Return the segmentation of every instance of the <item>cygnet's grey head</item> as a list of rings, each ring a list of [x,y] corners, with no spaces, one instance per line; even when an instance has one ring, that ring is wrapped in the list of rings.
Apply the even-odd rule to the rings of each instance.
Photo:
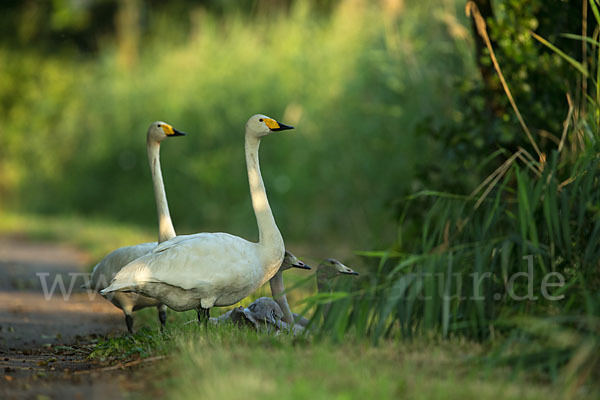
[[[342,275],[359,275],[357,272],[343,264],[339,261],[333,258],[330,258],[325,260],[318,265],[316,274],[317,282],[317,287],[319,292],[332,292],[336,278]]]
[[[296,268],[309,270],[312,268],[311,267],[298,259],[295,255],[290,252],[286,250],[285,253],[284,259],[279,270],[284,271],[291,268]]]
[[[259,321],[275,324],[283,318],[283,313],[280,307],[272,298],[268,297],[262,297],[257,299],[251,304],[247,308],[250,313],[252,317]]]
[[[326,272],[332,275],[343,274],[355,275],[359,275],[359,273],[348,267],[339,261],[333,258],[328,258],[321,263],[318,267],[318,271],[322,272]]]

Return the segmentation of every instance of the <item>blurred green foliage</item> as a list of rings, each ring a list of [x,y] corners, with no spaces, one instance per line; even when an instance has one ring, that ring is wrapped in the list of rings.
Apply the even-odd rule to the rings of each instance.
[[[488,26],[488,33],[501,69],[517,105],[542,152],[548,153],[558,144],[569,107],[566,96],[568,92],[575,103],[584,98],[579,88],[580,80],[575,69],[557,54],[537,41],[530,32],[534,32],[557,46],[568,55],[582,61],[582,42],[562,37],[564,33],[582,34],[582,8],[580,2],[564,1],[545,2],[538,0],[504,0],[500,1],[478,0],[479,6]],[[489,170],[489,164],[482,170],[481,165],[492,153],[501,148],[514,152],[520,145],[535,155],[531,144],[522,130],[518,128],[519,123],[493,67],[489,52],[473,27],[472,34],[479,44],[476,54],[479,71],[472,75],[456,75],[455,90],[458,94],[459,102],[451,118],[443,119],[436,118],[424,119],[419,126],[420,133],[427,138],[436,156],[424,162],[420,169],[422,181],[437,189],[463,193],[471,190],[484,178],[483,173]],[[586,28],[591,38],[596,26],[591,18]],[[503,157],[497,157],[491,162],[498,164],[503,161]],[[590,8],[588,15],[593,15]]]
[[[3,41],[0,51],[0,163],[2,207],[30,212],[72,213],[117,219],[154,226],[155,208],[145,151],[145,131],[152,121],[161,119],[190,134],[184,138],[163,142],[162,162],[172,215],[179,233],[221,229],[253,239],[257,235],[249,199],[243,152],[243,127],[248,117],[259,111],[298,127],[295,131],[265,139],[261,151],[262,171],[276,218],[285,238],[296,241],[344,242],[352,248],[362,248],[385,241],[385,232],[394,231],[389,204],[400,194],[410,193],[414,184],[416,162],[430,156],[413,133],[414,124],[424,115],[435,113],[442,117],[452,110],[450,68],[458,73],[473,68],[468,58],[469,40],[462,27],[462,10],[450,2],[374,2],[346,0],[325,7],[297,1],[278,8],[254,5],[250,13],[190,5],[185,13],[156,8],[154,2],[131,2],[140,8],[117,10],[113,36],[97,33],[95,52],[84,51],[66,42],[55,46],[55,53],[42,43]],[[64,16],[60,10],[53,13],[52,20],[63,18],[75,24],[76,15]],[[136,34],[128,22],[141,20],[145,22]],[[90,25],[97,15],[87,9],[83,18]]]

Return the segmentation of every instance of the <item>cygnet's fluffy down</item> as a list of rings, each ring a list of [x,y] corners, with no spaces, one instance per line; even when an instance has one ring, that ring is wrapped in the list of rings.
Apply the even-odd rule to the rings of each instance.
[[[241,306],[229,311],[217,318],[211,318],[210,323],[217,324],[232,322],[237,325],[244,326],[248,326],[258,331],[265,331],[270,332],[279,330],[283,313],[279,305],[271,297],[261,297],[245,308]]]

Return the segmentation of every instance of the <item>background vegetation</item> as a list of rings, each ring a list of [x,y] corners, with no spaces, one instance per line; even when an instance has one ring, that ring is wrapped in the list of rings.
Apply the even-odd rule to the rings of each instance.
[[[255,239],[256,231],[249,200],[242,148],[243,123],[258,111],[298,127],[294,132],[265,140],[261,150],[262,169],[276,218],[290,249],[311,261],[328,255],[353,262],[362,275],[357,281],[342,280],[333,296],[309,296],[315,289],[300,286],[289,294],[295,309],[310,314],[316,343],[287,337],[279,340],[224,330],[206,335],[182,326],[185,316],[171,316],[174,328],[166,337],[150,332],[100,343],[96,357],[177,353],[169,369],[188,372],[169,376],[167,387],[177,397],[191,397],[208,381],[223,379],[206,368],[214,363],[228,370],[241,359],[262,366],[260,346],[269,348],[279,368],[257,371],[252,383],[274,373],[278,379],[265,392],[300,397],[317,390],[300,378],[289,390],[285,374],[302,374],[301,365],[326,364],[321,372],[339,379],[342,358],[349,364],[381,365],[380,386],[350,386],[363,395],[388,397],[411,392],[416,398],[472,396],[499,390],[480,387],[482,365],[503,373],[501,380],[545,386],[530,393],[518,389],[513,396],[542,397],[557,384],[559,397],[585,397],[597,392],[600,302],[598,295],[600,248],[598,145],[600,110],[598,1],[477,0],[468,5],[472,18],[465,16],[465,2],[451,0],[319,1],[175,2],[97,0],[84,3],[5,3],[0,44],[0,203],[5,231],[23,230],[66,239],[71,231],[81,232],[75,240],[101,257],[106,250],[150,236],[156,221],[144,146],[145,131],[152,120],[162,119],[189,133],[189,137],[166,142],[161,155],[173,218],[179,233],[218,229]],[[424,362],[460,371],[425,393],[403,383],[411,377],[393,372],[395,364],[412,365],[411,356],[395,359],[382,354],[402,352],[409,341],[441,352]],[[565,296],[560,302],[544,299],[539,291],[545,274],[561,273],[566,283],[552,294]],[[533,277],[509,286],[511,275],[527,271],[530,258]],[[510,290],[522,296],[532,286],[538,299],[515,299]],[[490,275],[480,286],[472,285],[472,273]],[[327,318],[321,318],[323,301],[334,301]],[[236,397],[217,383],[213,395]],[[413,377],[427,381],[428,371],[417,371]],[[286,283],[301,283],[300,276],[288,275]],[[239,353],[214,350],[240,345]],[[367,350],[364,358],[353,351],[355,345]],[[343,385],[325,386],[334,394]]]
[[[326,10],[309,2],[293,2],[271,7],[256,4],[248,10],[232,7],[225,10],[200,4],[185,5],[185,11],[151,2],[129,6],[114,4],[113,14],[93,9],[111,2],[90,2],[90,7],[23,5],[17,10],[23,21],[1,48],[2,156],[2,207],[25,211],[90,215],[153,227],[155,210],[145,152],[145,133],[149,123],[160,118],[191,134],[186,139],[165,143],[162,156],[172,214],[178,231],[225,230],[252,238],[256,235],[248,194],[243,152],[243,126],[249,116],[260,111],[298,127],[295,132],[265,141],[261,153],[265,179],[278,222],[288,241],[343,243],[352,250],[391,241],[380,233],[394,231],[389,204],[400,194],[409,193],[415,180],[415,160],[429,157],[412,130],[423,115],[452,113],[452,78],[447,69],[460,73],[472,69],[462,11],[454,3],[436,4],[437,16],[427,25],[412,22],[427,18],[428,8],[395,2],[376,4],[357,0],[332,3]],[[50,23],[40,17],[32,24],[28,17],[51,13]],[[91,35],[92,22],[102,24]],[[109,22],[96,21],[102,14]]]

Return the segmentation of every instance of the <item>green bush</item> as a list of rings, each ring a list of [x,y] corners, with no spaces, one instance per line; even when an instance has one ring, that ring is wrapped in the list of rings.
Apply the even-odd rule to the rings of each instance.
[[[581,41],[566,38],[561,34],[570,33],[582,34],[581,6],[575,7],[572,1],[544,2],[537,0],[514,0],[488,1],[477,1],[487,22],[488,32],[494,51],[515,101],[542,152],[548,153],[557,145],[569,107],[566,97],[568,92],[574,101],[584,107],[585,100],[579,91],[580,79],[576,70],[559,55],[536,40],[529,32],[534,32],[553,43],[569,56],[582,60]],[[429,160],[425,160],[420,169],[420,177],[424,187],[461,193],[475,186],[485,175],[485,170],[480,168],[490,154],[501,148],[514,152],[521,146],[534,154],[531,144],[521,130],[515,128],[519,123],[492,65],[489,53],[475,29],[471,29],[474,42],[481,42],[481,50],[476,53],[479,71],[470,75],[455,75],[455,89],[459,99],[459,105],[450,118],[429,117],[420,122],[419,131],[429,142],[436,156]],[[588,32],[591,37],[595,26],[590,8],[588,26]],[[503,162],[499,156],[491,160],[497,163]],[[486,4],[490,7],[488,14],[484,13]]]

